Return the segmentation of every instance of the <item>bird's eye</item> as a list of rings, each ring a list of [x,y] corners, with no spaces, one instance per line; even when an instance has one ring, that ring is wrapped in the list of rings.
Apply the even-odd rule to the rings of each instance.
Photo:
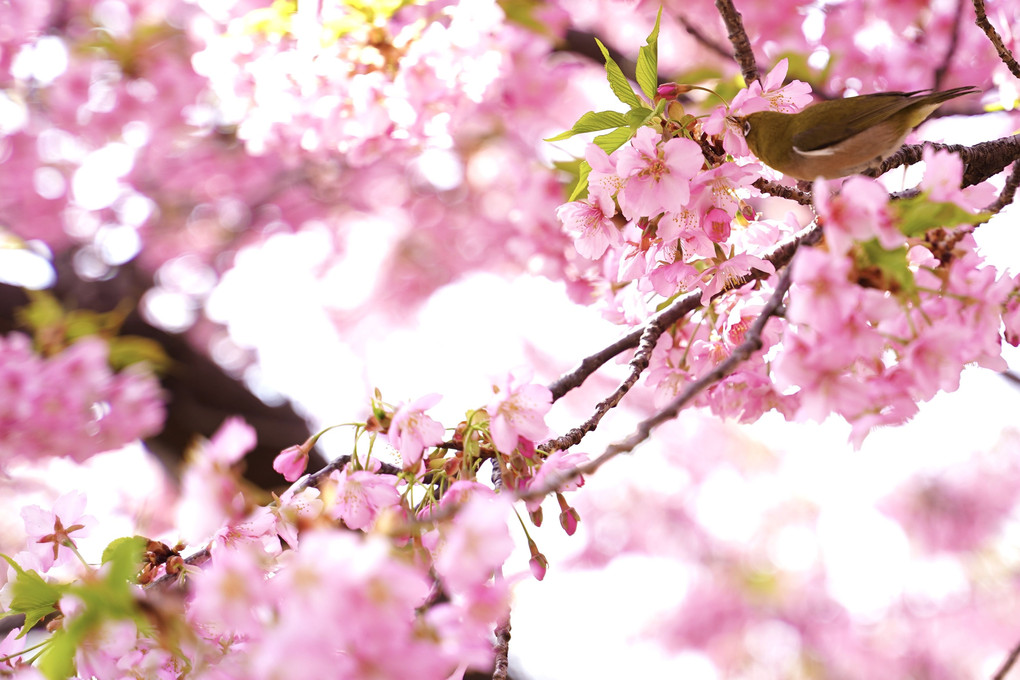
[[[745,120],[743,123],[743,132],[745,136],[750,133],[751,129],[751,125],[749,121]]]

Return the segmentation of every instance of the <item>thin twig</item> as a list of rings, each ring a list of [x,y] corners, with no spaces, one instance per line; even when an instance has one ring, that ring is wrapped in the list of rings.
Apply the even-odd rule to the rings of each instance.
[[[700,378],[690,384],[664,408],[649,418],[641,422],[633,433],[622,441],[608,447],[602,457],[608,459],[622,453],[629,452],[648,437],[652,429],[664,422],[674,419],[685,406],[706,388],[720,381],[734,371],[736,367],[748,359],[762,347],[761,335],[767,322],[781,305],[784,297],[791,284],[791,267],[787,267],[780,277],[775,290],[755,321],[748,330],[743,341],[733,351],[730,356]]]
[[[1006,181],[1002,190],[998,197],[995,201],[985,208],[986,212],[997,213],[1013,202],[1017,188],[1020,184],[1020,163],[1014,163],[1012,170]]]
[[[1014,371],[1010,370],[1007,370],[1000,372],[1000,376],[1010,382],[1015,386],[1020,386],[1020,374],[1018,374]]]
[[[727,59],[733,58],[733,54],[723,45],[708,37],[695,25],[688,20],[682,13],[678,13],[676,17],[679,23],[683,26],[687,33],[693,37],[697,42],[711,51]]]
[[[946,75],[951,65],[951,61],[956,55],[963,15],[964,0],[957,0],[956,10],[954,15],[950,41],[942,61],[935,71],[932,86],[934,90],[939,90]]]
[[[181,581],[181,574],[173,573],[175,574],[166,574],[156,579],[146,586],[144,590],[156,590],[171,586]],[[204,565],[211,557],[211,551],[207,546],[186,557],[183,561],[188,566],[198,567]]]
[[[989,21],[984,6],[984,0],[973,0],[976,16],[976,23],[984,32],[995,48],[1000,58],[1014,76],[1020,79],[1020,66],[1010,51],[1004,44],[999,34]]]
[[[575,445],[580,442],[584,435],[596,429],[603,416],[616,406],[630,390],[648,366],[654,349],[661,335],[679,319],[673,319],[676,313],[667,315],[658,314],[645,325],[641,333],[637,351],[629,363],[630,369],[627,376],[611,394],[597,405],[592,416],[579,426],[572,429],[563,435],[542,444],[539,448],[546,451],[563,450]],[[700,301],[700,291],[696,291],[685,296],[682,300],[691,301],[680,306],[681,309],[694,308]]]
[[[599,368],[619,354],[638,345],[645,333],[648,326],[653,325],[667,328],[701,305],[701,291],[695,291],[679,298],[650,319],[643,327],[637,328],[605,348],[583,359],[579,365],[549,385],[554,401],[580,385]],[[822,230],[815,221],[789,239],[776,247],[763,258],[773,264],[777,270],[788,264],[799,245],[811,245],[820,241]],[[753,280],[765,277],[765,273],[757,273],[729,281],[717,295],[739,288]]]
[[[745,82],[748,86],[759,79],[759,70],[740,14],[734,6],[732,0],[716,0],[715,4],[726,26],[729,39],[734,48],[733,56],[739,65]]]
[[[720,381],[734,371],[738,365],[745,361],[762,347],[761,335],[767,322],[782,305],[783,299],[791,284],[791,268],[787,268],[780,277],[775,290],[758,317],[748,330],[744,339],[729,356],[700,378],[689,384],[685,390],[660,411],[640,423],[632,434],[623,440],[608,447],[600,456],[589,462],[553,476],[545,486],[516,495],[518,499],[529,500],[541,498],[555,491],[580,476],[593,473],[609,460],[623,453],[631,451],[648,437],[652,429],[662,423],[675,418],[684,407],[706,388]]]
[[[1001,667],[991,680],[1004,680],[1008,672],[1009,672],[1020,656],[1020,641],[1013,648]]]
[[[759,178],[751,184],[756,188],[763,193],[782,198],[794,201],[802,205],[810,206],[813,202],[813,198],[811,194],[796,188],[784,185],[763,178]]]

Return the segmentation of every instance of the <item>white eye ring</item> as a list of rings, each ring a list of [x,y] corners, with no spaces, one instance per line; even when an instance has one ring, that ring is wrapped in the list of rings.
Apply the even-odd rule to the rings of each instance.
[[[743,123],[743,132],[746,136],[751,130],[751,125],[749,121],[745,120]]]

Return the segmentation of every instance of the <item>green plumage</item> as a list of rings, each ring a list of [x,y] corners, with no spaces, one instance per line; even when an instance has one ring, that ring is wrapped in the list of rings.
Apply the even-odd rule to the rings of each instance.
[[[876,166],[899,148],[910,131],[922,122],[945,101],[976,92],[977,88],[966,86],[939,92],[924,90],[909,92],[887,92],[816,103],[795,114],[786,114],[768,111],[754,113],[734,120],[741,125],[751,151],[766,164],[783,173],[800,179],[811,180],[817,177],[832,178],[858,173]]]

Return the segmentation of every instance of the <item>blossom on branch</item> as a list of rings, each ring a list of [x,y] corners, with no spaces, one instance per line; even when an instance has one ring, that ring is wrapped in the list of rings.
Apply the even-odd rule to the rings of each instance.
[[[388,432],[391,444],[399,451],[405,469],[414,469],[420,462],[425,448],[441,443],[445,431],[441,423],[426,415],[425,411],[434,406],[440,401],[441,395],[433,393],[422,397],[412,402],[402,404],[396,411]]]
[[[518,437],[538,441],[549,433],[543,417],[551,409],[552,395],[547,387],[530,382],[531,375],[527,372],[512,372],[507,374],[501,384],[493,387],[495,394],[486,407],[490,420],[490,433],[494,444],[498,451],[507,454],[511,453],[518,447]]]

